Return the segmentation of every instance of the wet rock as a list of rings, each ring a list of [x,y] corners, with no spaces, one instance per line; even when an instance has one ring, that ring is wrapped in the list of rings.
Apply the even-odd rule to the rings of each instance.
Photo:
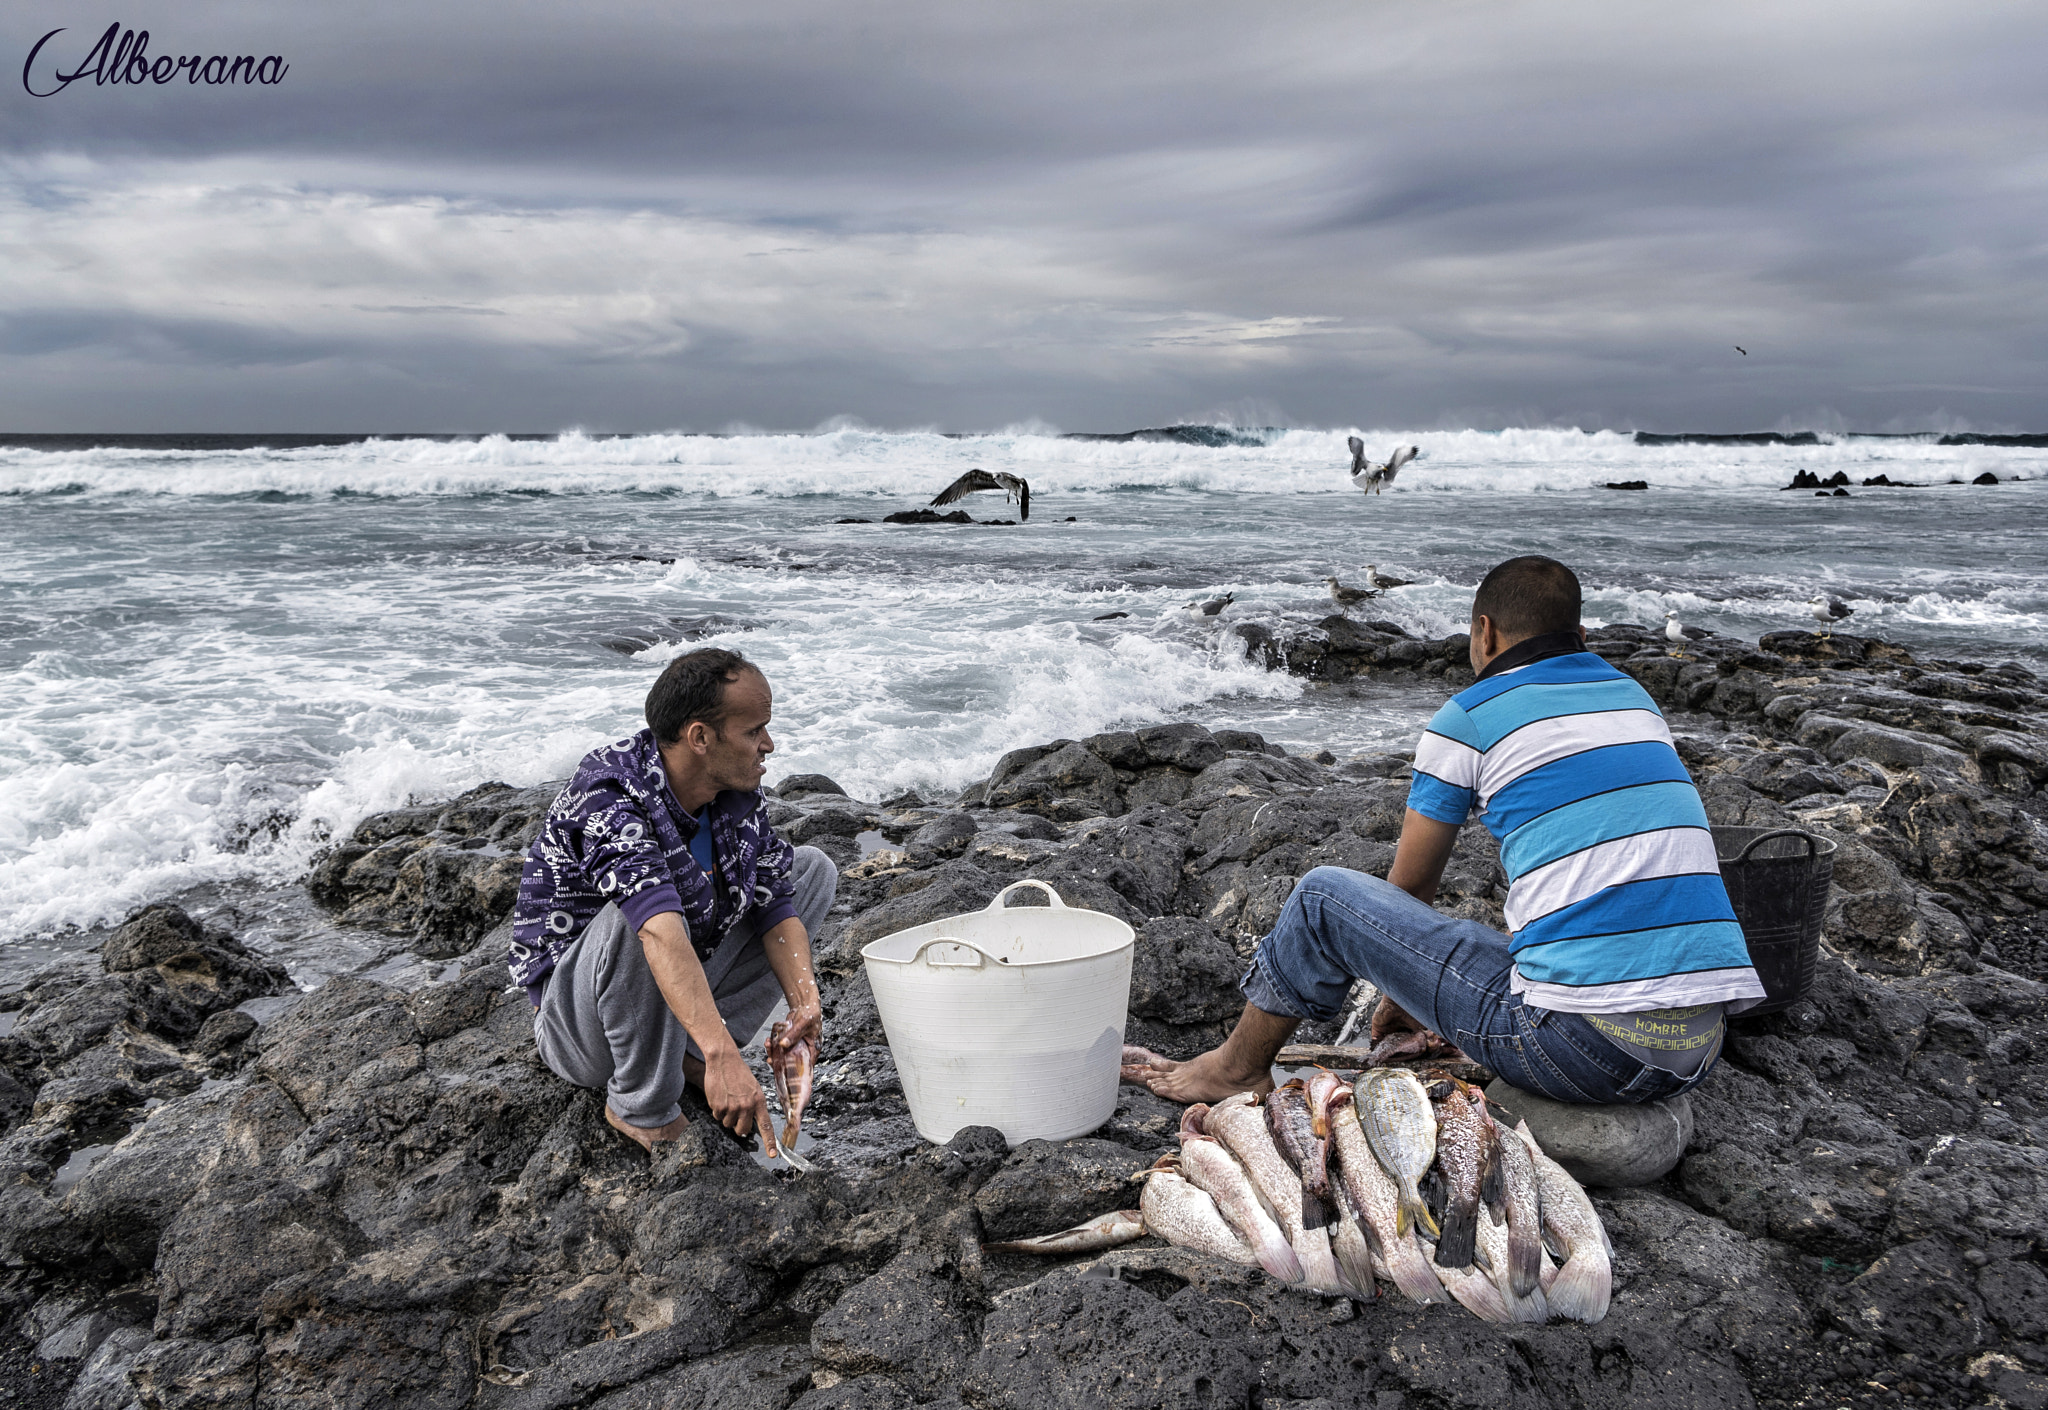
[[[1149,727],[1135,732],[1151,762],[1175,767],[1198,773],[1225,758],[1225,749],[1205,727],[1191,723],[1177,723]]]
[[[973,817],[965,811],[946,812],[920,828],[907,839],[906,849],[914,854],[947,858],[959,856],[974,838],[978,829]]]
[[[998,784],[992,779],[987,795],[988,806],[999,808],[1018,807],[1058,821],[1075,821],[1096,816],[1113,815],[1122,811],[1114,770],[1080,743],[1069,743],[1033,761]]]
[[[1138,1190],[1129,1177],[1152,1162],[1149,1156],[1107,1140],[1083,1138],[1061,1142],[1032,1139],[1020,1144],[975,1196],[984,1237],[992,1242],[1028,1238],[1073,1226],[1112,1210],[1136,1207]]]
[[[261,1344],[253,1333],[215,1341],[171,1339],[155,1341],[139,1350],[131,1366],[130,1379],[146,1405],[171,1410],[226,1410],[254,1405],[261,1368]]]
[[[846,797],[846,791],[828,776],[815,773],[791,775],[775,787],[775,796],[785,800],[791,800],[808,796],[827,795]]]
[[[1648,1184],[1670,1171],[1683,1155],[1692,1132],[1692,1115],[1689,1101],[1683,1096],[1631,1106],[1577,1106],[1526,1093],[1497,1078],[1487,1089],[1487,1098],[1525,1120],[1541,1147],[1583,1184],[1592,1187],[1624,1187]]]

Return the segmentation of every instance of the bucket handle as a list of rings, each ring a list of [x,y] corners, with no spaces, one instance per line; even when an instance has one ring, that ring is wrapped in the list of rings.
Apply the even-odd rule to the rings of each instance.
[[[1807,858],[1811,859],[1818,851],[1817,840],[1812,834],[1800,829],[1777,829],[1762,834],[1748,842],[1736,857],[1730,859],[1732,863],[1739,864],[1747,860],[1752,852],[1763,843],[1779,838],[1792,837],[1805,841],[1807,845]]]
[[[963,967],[978,968],[987,960],[1007,963],[970,940],[954,937],[938,936],[924,942],[908,960],[912,963],[922,960],[929,967]],[[957,947],[956,953],[944,958],[933,957],[930,952],[937,946]],[[963,956],[958,951],[970,952]]]
[[[1022,887],[1035,887],[1046,896],[1048,906],[1057,909],[1066,909],[1065,904],[1054,888],[1047,883],[1034,879],[1025,879],[1010,884],[1002,889],[985,909],[992,911],[1003,910],[1010,894]]]

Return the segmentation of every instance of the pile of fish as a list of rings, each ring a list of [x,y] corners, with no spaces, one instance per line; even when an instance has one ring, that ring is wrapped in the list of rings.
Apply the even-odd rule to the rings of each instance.
[[[1329,1072],[1287,1083],[1261,1101],[1250,1092],[1185,1109],[1179,1149],[1136,1177],[1145,1183],[1138,1210],[1124,1210],[1042,1238],[991,1246],[1000,1251],[1063,1254],[1110,1247],[1151,1233],[1175,1245],[1259,1268],[1284,1284],[1318,1293],[1371,1299],[1383,1280],[1419,1304],[1455,1300],[1477,1316],[1493,1322],[1544,1322],[1555,1316],[1596,1323],[1606,1315],[1611,1292],[1611,1243],[1584,1189],[1541,1149],[1522,1121],[1510,1127],[1495,1119],[1480,1089],[1437,1073],[1427,1083],[1406,1067],[1368,1069],[1352,1084]]]

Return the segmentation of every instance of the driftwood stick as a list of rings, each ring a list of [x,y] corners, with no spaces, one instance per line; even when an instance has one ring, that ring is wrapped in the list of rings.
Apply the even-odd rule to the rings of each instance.
[[[1364,1070],[1369,1064],[1370,1048],[1366,1046],[1302,1043],[1283,1046],[1276,1059],[1276,1065],[1283,1067],[1318,1065],[1333,1069]],[[1482,1086],[1492,1081],[1497,1074],[1475,1062],[1438,1056],[1399,1059],[1384,1065],[1409,1067],[1419,1071],[1440,1070],[1462,1081]]]

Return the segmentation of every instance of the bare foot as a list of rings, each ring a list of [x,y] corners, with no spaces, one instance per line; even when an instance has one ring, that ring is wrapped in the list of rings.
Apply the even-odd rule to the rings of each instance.
[[[681,1115],[663,1127],[645,1128],[632,1125],[619,1116],[607,1105],[605,1109],[605,1118],[608,1124],[651,1154],[655,1143],[678,1140],[689,1124],[688,1117]]]
[[[1144,1086],[1159,1096],[1178,1103],[1216,1102],[1237,1093],[1249,1091],[1261,1097],[1275,1090],[1269,1066],[1248,1072],[1227,1061],[1222,1048],[1186,1061],[1176,1061],[1153,1055],[1141,1066],[1127,1061],[1123,1069],[1124,1078]]]

